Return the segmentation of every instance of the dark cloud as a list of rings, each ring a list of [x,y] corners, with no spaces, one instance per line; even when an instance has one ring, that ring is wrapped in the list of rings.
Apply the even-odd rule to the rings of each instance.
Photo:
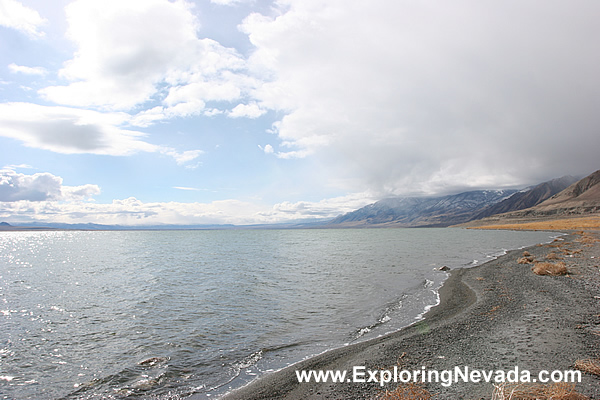
[[[460,188],[477,188],[524,185],[567,174],[584,175],[600,168],[597,155],[600,139],[596,129],[600,124],[600,80],[597,72],[600,67],[600,48],[595,40],[600,34],[596,18],[600,11],[600,3],[587,0],[538,2],[503,1],[499,2],[462,1],[447,3],[401,1],[343,2],[323,3],[316,0],[293,0],[285,11],[274,17],[254,15],[247,19],[243,27],[256,47],[252,62],[273,72],[274,80],[257,92],[263,104],[287,112],[277,128],[281,144],[275,151],[290,150],[292,155],[310,154],[327,168],[322,172],[347,190],[371,190],[381,193],[439,193]]]

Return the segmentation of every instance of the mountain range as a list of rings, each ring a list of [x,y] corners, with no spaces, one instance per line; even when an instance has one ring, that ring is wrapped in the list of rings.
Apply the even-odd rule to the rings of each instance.
[[[521,190],[480,190],[439,197],[402,197],[385,199],[333,219],[327,227],[442,227],[461,224],[482,219],[522,218],[527,217],[531,218],[547,216],[568,216],[595,213],[600,213],[600,170],[580,180],[570,176],[555,179]]]

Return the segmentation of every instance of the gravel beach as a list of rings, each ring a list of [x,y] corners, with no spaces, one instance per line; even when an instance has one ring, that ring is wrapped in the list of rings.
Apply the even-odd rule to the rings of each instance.
[[[376,399],[397,388],[399,383],[380,384],[372,382],[316,383],[298,383],[296,370],[330,370],[347,371],[351,379],[354,366],[364,367],[365,381],[370,377],[366,370],[421,370],[454,371],[456,367],[482,371],[530,371],[532,378],[537,378],[540,371],[572,371],[577,360],[600,359],[600,248],[598,231],[584,234],[573,232],[549,244],[514,251],[478,267],[454,270],[440,291],[441,303],[427,313],[424,320],[395,333],[365,342],[336,349],[265,376],[223,397],[227,400],[245,399]],[[418,383],[436,399],[492,399],[494,382],[460,382],[444,385],[440,382]],[[526,249],[536,261],[565,262],[569,273],[563,276],[539,276],[531,271],[533,264],[518,264]],[[576,384],[576,391],[592,399],[600,399],[600,376],[582,372],[582,381]]]

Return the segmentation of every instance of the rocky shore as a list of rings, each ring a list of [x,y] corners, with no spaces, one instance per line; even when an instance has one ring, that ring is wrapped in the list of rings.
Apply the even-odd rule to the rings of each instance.
[[[474,268],[454,270],[440,292],[442,302],[427,313],[424,320],[400,331],[383,337],[334,350],[265,376],[252,383],[225,396],[225,400],[244,399],[406,399],[421,398],[444,399],[491,399],[495,391],[498,399],[500,387],[495,387],[494,382],[455,382],[450,385],[432,382],[409,385],[390,382],[383,386],[375,382],[298,383],[296,370],[347,371],[350,379],[355,366],[365,367],[365,380],[370,377],[366,370],[419,370],[454,371],[456,367],[482,371],[529,371],[534,380],[540,371],[570,371],[581,365],[581,360],[600,360],[600,248],[598,232],[582,233],[574,232],[550,244],[525,249],[535,261],[564,262],[569,273],[565,276],[543,276],[534,274],[531,269],[533,264],[518,263],[525,250],[515,250],[498,259]],[[600,399],[600,376],[582,371],[582,382],[563,386],[570,390],[575,389],[581,396],[573,394],[562,399]],[[540,390],[539,384],[521,385],[520,390]],[[423,394],[415,396],[403,395],[403,389]]]

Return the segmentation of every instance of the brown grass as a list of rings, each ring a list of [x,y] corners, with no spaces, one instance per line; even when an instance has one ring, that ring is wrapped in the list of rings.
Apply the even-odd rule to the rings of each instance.
[[[471,228],[469,229],[497,229],[520,230],[557,230],[566,229],[570,230],[581,229],[596,229],[600,228],[600,217],[587,217],[583,218],[574,218],[550,220],[524,223],[518,223],[500,224],[483,226]]]
[[[564,262],[551,263],[547,262],[540,262],[535,265],[532,269],[533,272],[538,275],[551,275],[555,276],[562,275],[566,275],[568,272],[566,266]]]
[[[600,359],[586,359],[584,360],[577,360],[574,365],[574,367],[584,372],[600,376]]]
[[[420,386],[414,383],[409,383],[400,385],[395,389],[391,391],[386,390],[378,399],[381,400],[428,400],[432,399],[432,394],[428,391]]]
[[[600,241],[591,235],[587,232],[582,231],[576,233],[580,235],[579,239],[575,239],[576,242],[579,242],[583,244],[593,244]]]
[[[554,252],[549,252],[551,253],[547,254],[545,258],[548,260],[558,260],[562,259],[558,254]]]
[[[522,257],[517,260],[518,264],[530,264],[534,262],[534,258],[530,256],[528,257]]]
[[[575,384],[571,383],[554,383],[549,385],[535,384],[506,384],[496,385],[492,396],[492,400],[589,400],[588,397],[575,391]]]

